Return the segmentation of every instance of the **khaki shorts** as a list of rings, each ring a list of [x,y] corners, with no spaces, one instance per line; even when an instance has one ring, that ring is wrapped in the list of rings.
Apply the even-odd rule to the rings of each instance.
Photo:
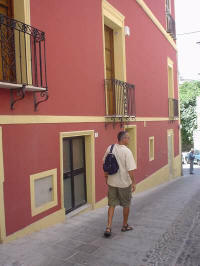
[[[121,188],[116,187],[108,186],[108,205],[113,207],[119,205],[123,207],[129,207],[131,203],[132,193],[132,186],[130,185],[129,187]]]

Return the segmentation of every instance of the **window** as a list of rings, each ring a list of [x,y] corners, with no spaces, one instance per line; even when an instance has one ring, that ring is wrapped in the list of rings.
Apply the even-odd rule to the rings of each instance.
[[[54,169],[47,171],[36,174],[30,176],[30,182],[31,200],[31,204],[32,216],[36,215],[49,209],[57,205],[58,204],[57,195],[57,169]]]
[[[132,116],[135,117],[135,89],[133,84],[126,83],[126,67],[125,44],[124,23],[125,17],[115,8],[111,5],[105,0],[102,0],[103,41],[104,51],[104,63],[105,83],[105,87],[106,117],[128,117]],[[128,90],[124,91],[125,86]]]
[[[136,164],[137,166],[137,129],[136,125],[127,125],[129,126],[125,126],[125,130],[129,133],[130,138],[130,142],[128,146],[128,148],[132,151],[134,159],[135,159]]]
[[[171,119],[175,119],[173,118],[178,117],[178,100],[174,99],[174,75],[173,62],[169,57],[168,60],[168,66],[167,64],[168,72],[168,106],[169,118]]]
[[[169,64],[168,65],[168,94],[169,98],[174,98],[174,80],[173,69],[173,65]]]
[[[171,37],[175,40],[176,40],[176,29],[175,20],[172,15],[171,12],[172,14],[171,5],[171,0],[166,0],[166,29],[167,33],[169,33]]]
[[[115,79],[114,59],[114,36],[113,29],[105,25],[104,26],[105,44],[105,57],[106,65],[105,63],[106,73],[106,78],[107,80],[111,80]],[[107,106],[109,115],[114,115],[116,111],[115,92],[112,82],[110,82],[107,92],[107,99],[109,103]]]
[[[0,89],[10,89],[10,106],[12,111],[16,102],[23,99],[25,96],[25,91],[32,91],[34,95],[34,103],[35,111],[40,103],[48,99],[46,68],[45,41],[45,33],[37,29],[30,26],[30,0],[0,0],[0,43],[1,41],[0,50]],[[44,92],[38,95],[40,99],[37,101],[36,92]]]
[[[105,0],[103,0],[102,3],[103,29],[104,51],[104,55],[105,61],[104,59],[105,78],[109,79],[112,78],[118,79],[126,82],[126,73],[125,50],[125,44],[124,23],[125,17],[116,9]]]
[[[172,14],[171,13],[171,0],[166,0],[166,13]]]
[[[154,137],[149,137],[149,161],[153,161],[154,159]]]
[[[0,65],[0,80],[6,79],[7,80],[11,80],[15,82],[16,81],[15,70],[15,63],[13,66],[13,72],[11,68],[4,70],[4,77],[3,74],[3,70],[5,63],[10,64],[13,58],[13,54],[9,52],[11,52],[13,48],[13,41],[12,34],[13,30],[9,28],[2,26],[1,29],[1,42],[2,44],[0,48],[0,58],[2,58],[2,61]],[[10,18],[13,18],[13,10],[12,1],[10,0],[2,0],[0,3],[0,14],[4,15]],[[6,42],[2,41],[6,38]]]

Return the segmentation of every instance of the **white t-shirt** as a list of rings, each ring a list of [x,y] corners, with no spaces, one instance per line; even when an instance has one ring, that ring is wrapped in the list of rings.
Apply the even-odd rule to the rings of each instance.
[[[115,156],[119,166],[119,169],[117,173],[113,175],[108,175],[108,185],[112,186],[113,187],[118,187],[122,188],[129,187],[132,183],[132,181],[129,175],[128,171],[130,171],[136,169],[136,164],[132,154],[131,150],[124,145],[115,144],[112,152]],[[110,145],[107,150],[104,156],[103,160],[104,162],[107,155],[110,151],[111,145]]]

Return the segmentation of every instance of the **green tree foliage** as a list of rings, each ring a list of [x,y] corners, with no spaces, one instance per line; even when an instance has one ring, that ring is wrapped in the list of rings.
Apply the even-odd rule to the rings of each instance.
[[[182,147],[183,151],[188,151],[193,145],[193,132],[197,127],[197,123],[196,104],[196,100],[197,96],[200,96],[200,82],[194,81],[190,82],[186,82],[180,86],[180,92],[179,90],[180,96],[180,104],[181,120],[182,128],[181,132],[182,138]]]

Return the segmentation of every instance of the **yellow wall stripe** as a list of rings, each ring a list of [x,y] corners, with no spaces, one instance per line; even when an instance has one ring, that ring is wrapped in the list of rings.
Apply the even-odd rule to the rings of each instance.
[[[19,124],[36,124],[47,123],[45,124],[52,123],[97,123],[112,122],[112,120],[104,117],[105,116],[51,116],[31,115],[0,115],[0,125]],[[128,121],[132,122],[154,121],[168,121],[170,117],[135,117],[137,118],[132,118],[128,120]],[[125,122],[127,122],[127,121],[126,119]]]

